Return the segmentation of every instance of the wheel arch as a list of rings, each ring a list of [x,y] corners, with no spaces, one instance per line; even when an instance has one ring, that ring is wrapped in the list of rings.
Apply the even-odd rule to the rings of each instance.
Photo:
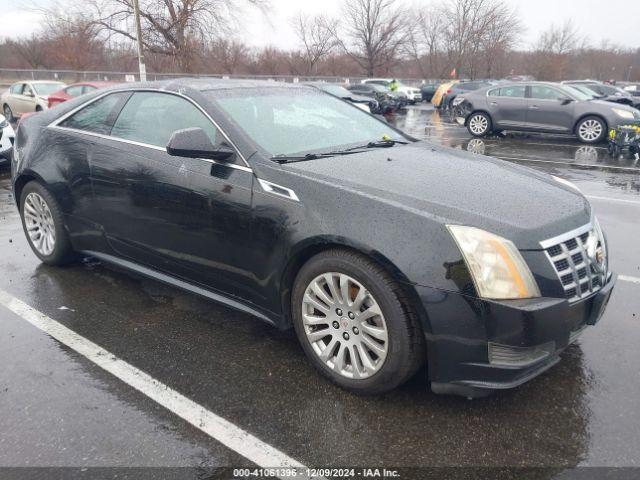
[[[280,294],[284,323],[283,327],[288,328],[292,326],[291,306],[291,297],[294,281],[304,264],[316,255],[329,250],[338,249],[350,251],[363,256],[379,266],[396,281],[401,285],[419,316],[420,324],[424,331],[431,333],[431,325],[426,312],[413,285],[399,268],[387,257],[380,252],[376,250],[352,241],[348,239],[332,237],[331,238],[317,237],[301,243],[290,257],[281,275]]]
[[[14,199],[19,210],[21,209],[20,201],[23,189],[29,182],[34,181],[39,183],[44,186],[46,185],[46,182],[36,173],[32,171],[25,171],[15,178],[13,183]]]

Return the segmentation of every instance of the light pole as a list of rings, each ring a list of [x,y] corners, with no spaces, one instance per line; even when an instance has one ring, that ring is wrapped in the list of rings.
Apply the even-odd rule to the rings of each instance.
[[[632,71],[633,69],[633,65],[631,65],[628,70],[627,77],[627,82],[630,82],[631,78]]]
[[[144,61],[144,57],[142,37],[140,16],[138,0],[133,0],[134,12],[136,26],[137,48],[138,52],[139,68],[140,82],[146,82],[146,67]]]

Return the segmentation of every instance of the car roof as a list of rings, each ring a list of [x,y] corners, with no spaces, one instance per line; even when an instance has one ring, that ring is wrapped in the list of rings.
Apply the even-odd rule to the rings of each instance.
[[[259,88],[263,89],[276,88],[303,89],[311,89],[318,91],[316,87],[302,83],[288,83],[269,80],[229,79],[209,78],[194,78],[187,77],[181,78],[143,82],[135,82],[115,83],[100,91],[102,94],[113,91],[144,90],[163,90],[171,92],[178,92],[182,90],[189,89],[200,91],[200,92],[222,90]]]

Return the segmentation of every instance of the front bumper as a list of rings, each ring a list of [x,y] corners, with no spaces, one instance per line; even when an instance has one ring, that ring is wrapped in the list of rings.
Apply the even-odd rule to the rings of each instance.
[[[483,396],[489,391],[514,388],[539,375],[557,363],[563,350],[577,339],[584,330],[598,321],[605,309],[617,279],[611,274],[605,286],[596,293],[582,301],[571,303],[564,299],[554,298],[497,302],[478,299],[455,293],[438,291],[418,286],[418,293],[426,310],[428,319],[425,327],[430,377],[433,392],[465,395],[470,397]]]

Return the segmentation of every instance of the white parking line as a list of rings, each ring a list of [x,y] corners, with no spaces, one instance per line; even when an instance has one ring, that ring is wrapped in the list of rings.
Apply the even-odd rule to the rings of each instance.
[[[610,197],[595,196],[591,195],[585,195],[587,198],[597,200],[614,202],[630,204],[640,205],[640,201],[631,200],[614,198]]]
[[[186,421],[222,444],[263,468],[286,467],[294,467],[298,469],[298,476],[303,476],[305,466],[230,422],[222,418],[121,359],[71,330],[4,291],[0,290],[0,304],[44,332],[78,353]]]
[[[639,284],[640,284],[640,278],[636,277],[629,276],[623,275],[619,275],[618,278],[619,280],[632,283]]]
[[[611,170],[629,172],[637,173],[640,172],[640,168],[636,167],[622,167],[618,166],[601,164],[579,163],[566,159],[553,159],[547,160],[523,157],[514,157],[497,154],[492,156],[500,159],[518,161],[536,163],[540,163],[564,165],[574,167],[582,167],[594,170]]]

